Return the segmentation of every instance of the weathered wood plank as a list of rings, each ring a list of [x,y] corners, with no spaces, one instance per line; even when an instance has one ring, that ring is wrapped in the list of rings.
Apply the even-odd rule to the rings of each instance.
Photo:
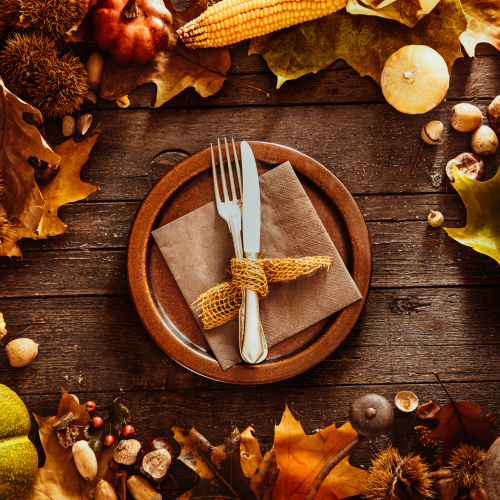
[[[59,211],[59,216],[68,226],[67,232],[63,235],[42,240],[24,239],[21,243],[22,250],[45,251],[50,250],[122,248],[126,247],[129,230],[135,214],[140,206],[140,202],[97,202],[95,203],[76,203],[63,206]],[[466,211],[459,197],[455,195],[436,194],[434,195],[392,195],[370,196],[354,196],[366,221],[370,222],[381,221],[426,221],[429,211],[438,207],[444,214],[447,222],[452,221],[466,222]]]
[[[352,194],[393,193],[428,193],[445,192],[443,174],[446,163],[458,154],[469,149],[470,135],[454,131],[447,123],[452,103],[444,103],[425,115],[409,117],[401,114],[387,104],[335,106],[261,108],[144,110],[99,111],[95,113],[95,124],[101,122],[102,133],[82,173],[83,179],[100,186],[101,190],[92,195],[92,200],[107,201],[130,201],[143,199],[156,177],[150,163],[160,153],[166,151],[183,151],[189,154],[204,148],[218,136],[274,142],[299,150],[317,160],[334,173],[346,186]],[[445,133],[439,145],[425,147],[414,177],[410,174],[421,144],[420,129],[428,120],[439,119],[445,124]],[[488,179],[496,172],[500,157],[499,153],[486,158]],[[48,138],[51,143],[62,140],[58,127],[50,128]],[[487,104],[478,104],[484,112]]]
[[[337,351],[315,368],[282,384],[298,386],[418,382],[429,382],[433,370],[438,366],[446,381],[477,381],[500,380],[500,367],[496,361],[500,355],[500,340],[497,334],[500,312],[497,306],[500,299],[500,288],[372,290],[363,314],[354,329]],[[87,297],[23,299],[5,299],[0,302],[0,308],[8,324],[7,342],[19,336],[27,336],[40,344],[39,355],[27,368],[17,369],[8,367],[4,351],[0,351],[1,381],[24,394],[56,392],[62,383],[69,391],[117,391],[121,386],[131,391],[166,387],[171,390],[195,387],[212,387],[230,390],[230,386],[208,381],[182,368],[156,347],[141,325],[129,297]],[[28,326],[27,333],[20,334]]]
[[[367,224],[371,238],[373,253],[373,268],[372,287],[402,287],[476,285],[498,285],[500,281],[500,270],[494,260],[452,240],[442,228],[432,228],[424,221],[410,222],[371,222]],[[2,278],[0,297],[19,297],[81,295],[128,294],[125,267],[125,250],[57,250],[49,253],[37,251],[24,253],[24,259],[0,259],[0,271]],[[453,220],[448,227],[464,225]]]
[[[261,89],[270,94],[269,97],[231,81],[226,81],[222,89],[215,95],[204,99],[192,88],[183,92],[162,106],[166,108],[193,107],[248,106],[270,106],[283,105],[347,103],[385,102],[379,86],[369,77],[362,78],[356,71],[340,60],[318,74],[310,74],[284,84],[280,90],[276,89],[276,76],[271,73],[261,56],[247,56],[248,43],[240,43],[231,50],[232,64],[229,74],[241,82]],[[497,94],[498,90],[497,82],[500,72],[498,57],[480,57],[474,58],[461,58],[456,61],[452,70],[447,100],[493,99]],[[139,87],[129,95],[132,108],[147,108],[154,105],[156,97],[156,84],[147,84]],[[96,105],[86,105],[86,109],[120,109],[115,102],[100,99]]]
[[[213,445],[218,445],[236,426],[241,431],[251,424],[254,428],[261,446],[265,451],[271,447],[274,439],[274,427],[280,420],[286,404],[292,407],[307,434],[335,423],[339,426],[348,420],[349,405],[358,397],[369,392],[375,392],[382,395],[392,402],[397,392],[401,390],[413,390],[423,402],[432,400],[441,406],[448,403],[447,397],[438,384],[405,384],[346,387],[341,386],[327,387],[282,388],[277,386],[234,388],[230,390],[195,390],[138,392],[125,394],[125,402],[132,412],[134,425],[138,431],[138,437],[141,441],[154,436],[164,437],[179,451],[170,429],[174,425],[188,430],[193,426],[203,434]],[[396,412],[394,425],[387,435],[364,444],[351,457],[351,464],[368,467],[370,456],[389,441],[404,455],[414,450],[432,462],[435,451],[419,447],[413,440],[412,431],[413,427],[422,423],[414,414],[403,414]],[[456,400],[465,399],[487,408],[488,413],[498,410],[498,383],[455,383],[446,385]],[[54,415],[60,394],[45,395],[30,395],[22,396],[30,411],[43,416]],[[178,488],[191,488],[194,475],[177,462],[173,472]],[[91,398],[100,404],[110,403],[116,395],[93,390],[89,392],[74,392],[83,400]],[[162,488],[165,490],[175,488],[174,482],[170,479]],[[36,441],[36,423],[32,424],[31,438]]]

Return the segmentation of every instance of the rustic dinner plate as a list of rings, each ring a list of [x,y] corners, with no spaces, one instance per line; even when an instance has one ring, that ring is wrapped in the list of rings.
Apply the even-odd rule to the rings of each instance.
[[[198,152],[172,167],[151,189],[137,212],[129,237],[127,257],[127,274],[132,299],[140,318],[149,334],[165,352],[184,367],[208,378],[235,384],[261,384],[283,380],[303,372],[320,362],[336,349],[352,329],[361,313],[367,298],[371,279],[372,258],[369,234],[362,215],[355,201],[339,180],[321,164],[299,152],[280,145],[250,141],[256,159],[264,161],[267,166],[259,168],[259,174],[289,160],[362,295],[362,299],[271,348],[267,360],[259,365],[239,364],[223,371],[211,351],[150,232],[214,200],[214,193],[209,149]]]

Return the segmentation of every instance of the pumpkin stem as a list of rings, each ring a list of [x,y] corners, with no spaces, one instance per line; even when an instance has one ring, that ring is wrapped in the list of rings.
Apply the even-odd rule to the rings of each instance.
[[[407,71],[403,73],[404,77],[407,81],[407,83],[413,84],[412,83],[414,82],[418,75],[421,71],[421,64],[417,62],[413,71]]]
[[[121,14],[128,19],[133,19],[139,16],[139,10],[136,4],[136,0],[129,0],[123,9],[122,8]]]

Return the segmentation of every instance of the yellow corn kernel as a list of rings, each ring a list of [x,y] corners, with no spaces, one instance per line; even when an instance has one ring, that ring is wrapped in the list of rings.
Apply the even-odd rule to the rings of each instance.
[[[197,18],[191,21],[177,31],[179,35],[188,48],[217,47],[232,44],[245,39],[266,34],[292,25],[311,20],[330,14],[346,6],[347,0],[223,0],[209,8]]]

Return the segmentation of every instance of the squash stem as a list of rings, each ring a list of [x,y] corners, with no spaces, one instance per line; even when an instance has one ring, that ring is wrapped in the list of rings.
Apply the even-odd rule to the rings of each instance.
[[[123,9],[122,8],[121,14],[128,19],[133,19],[139,16],[139,10],[136,4],[136,0],[129,0]]]

